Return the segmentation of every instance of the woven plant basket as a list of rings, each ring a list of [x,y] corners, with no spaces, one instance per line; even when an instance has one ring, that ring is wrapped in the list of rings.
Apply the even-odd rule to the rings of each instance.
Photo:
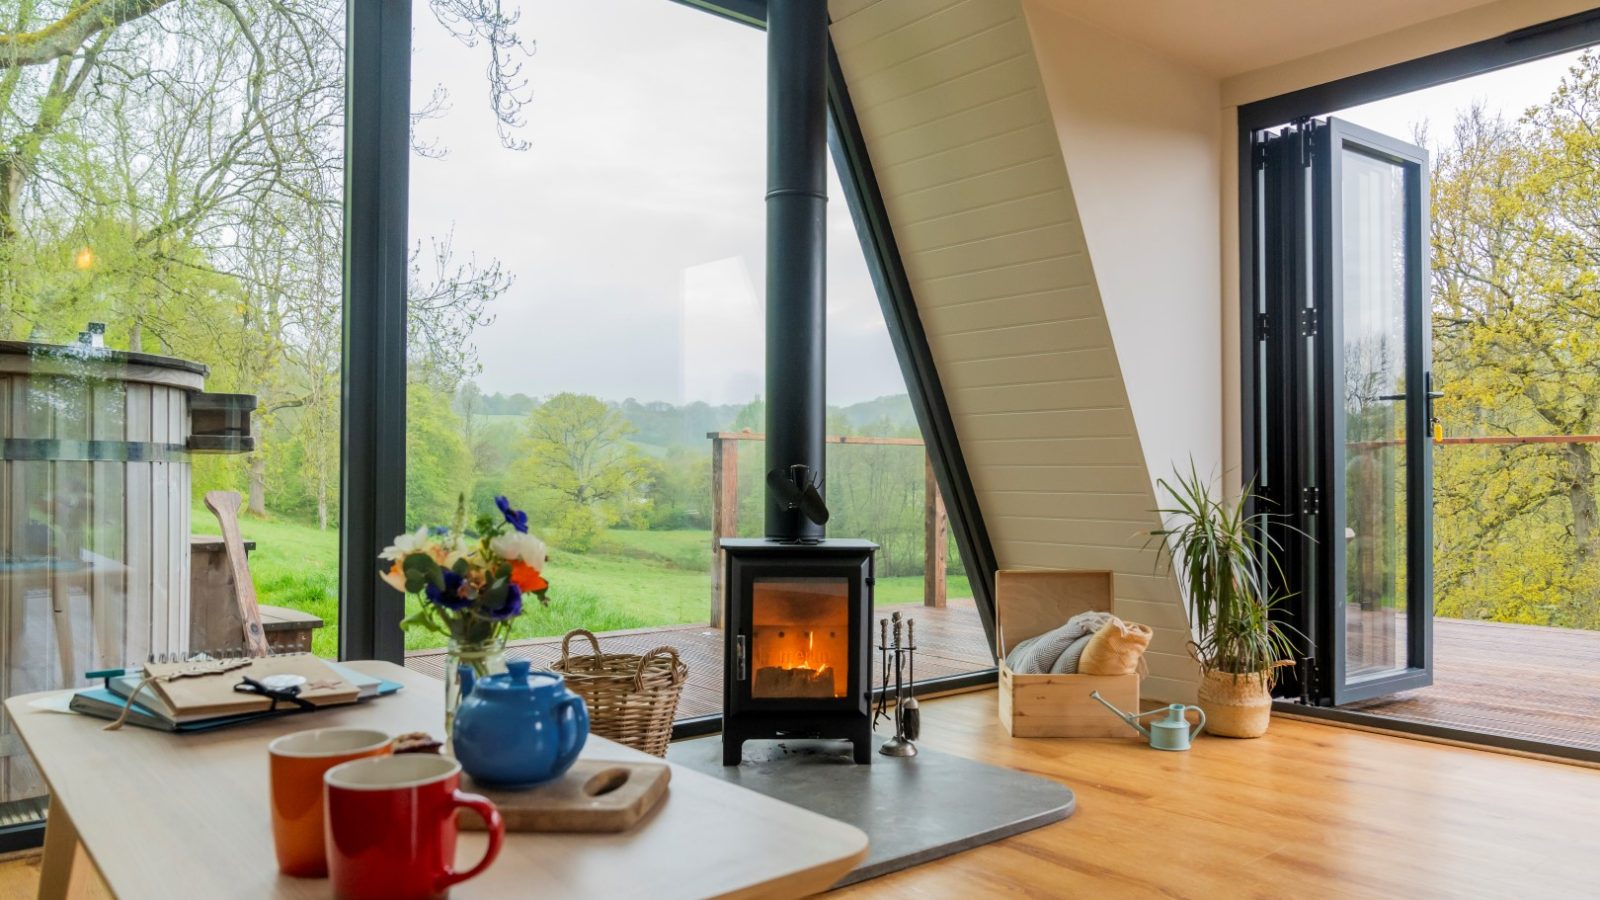
[[[670,742],[675,713],[687,674],[687,666],[682,663],[676,650],[669,646],[656,647],[643,655],[602,653],[596,636],[587,630],[575,629],[563,637],[561,659],[551,667],[552,671],[562,674],[569,688],[584,699],[590,720],[590,732],[658,757],[664,757]],[[587,639],[594,651],[591,655],[570,655],[570,645],[573,639],[580,636]]]
[[[1206,671],[1198,688],[1198,702],[1206,717],[1206,733],[1217,736],[1241,738],[1256,738],[1265,734],[1270,723],[1272,699],[1269,688],[1269,677],[1266,673],[1238,675],[1215,671]]]

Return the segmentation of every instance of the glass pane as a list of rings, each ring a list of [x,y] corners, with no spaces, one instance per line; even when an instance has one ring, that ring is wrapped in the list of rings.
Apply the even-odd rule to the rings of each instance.
[[[476,513],[504,494],[530,514],[531,528],[548,546],[549,607],[532,608],[512,628],[513,654],[545,661],[559,654],[559,637],[575,626],[603,633],[606,649],[638,652],[664,643],[720,660],[716,540],[760,536],[764,526],[766,37],[763,31],[664,0],[551,0],[525,5],[504,58],[522,67],[510,82],[513,116],[499,117],[484,65],[488,47],[459,39],[461,28],[435,14],[439,4],[415,3],[412,102],[417,118],[411,174],[412,297],[431,319],[413,321],[406,512],[411,527],[448,523],[461,493]],[[944,559],[949,585],[931,594],[948,608],[919,611],[919,676],[954,674],[993,666],[948,528],[927,529],[926,453],[841,186],[833,174],[828,209],[828,431],[852,441],[828,446],[829,535],[878,541],[878,604],[921,604],[930,590],[924,560]],[[720,713],[720,670],[704,665],[690,673],[706,690],[686,692],[680,717]],[[414,626],[405,635],[413,666],[431,672],[447,636]]]
[[[268,619],[268,642],[279,648],[335,653],[339,455],[340,277],[344,78],[343,3],[283,4],[244,0],[237,4],[138,4],[53,60],[4,68],[0,121],[5,185],[0,190],[0,606],[0,679],[6,695],[89,684],[86,671],[142,664],[150,655],[244,646],[244,634],[218,518],[203,502],[207,491],[235,492],[259,603],[285,608]],[[7,720],[0,719],[0,824],[21,824],[41,805],[44,786]],[[71,4],[11,3],[3,29],[35,34],[49,32]]]
[[[406,515],[410,528],[449,523],[462,493],[473,513],[493,510],[497,494],[529,513],[531,531],[548,545],[549,607],[531,603],[512,628],[513,654],[544,661],[559,654],[559,637],[577,626],[600,633],[607,652],[639,652],[663,644],[721,655],[721,635],[711,631],[713,544],[713,432],[762,431],[766,35],[756,29],[662,0],[551,0],[524,5],[501,57],[520,67],[498,98],[484,70],[489,47],[439,13],[445,4],[415,2],[412,100],[420,155],[411,160],[410,231],[415,251],[411,297],[428,296],[428,321],[412,320]],[[415,626],[405,634],[413,665],[426,672],[447,636]],[[761,444],[730,441],[728,478],[760,477]],[[729,502],[720,521],[741,526],[738,504]],[[683,703],[682,716],[720,712]],[[703,677],[720,679],[720,671],[702,665]]]
[[[1346,431],[1344,454],[1346,526],[1346,675],[1352,681],[1389,674],[1408,667],[1405,636],[1406,575],[1405,562],[1406,359],[1405,176],[1403,168],[1350,149],[1342,150],[1342,297],[1344,382],[1343,396]]]
[[[826,498],[833,516],[828,525],[829,536],[868,539],[880,545],[875,565],[874,603],[880,620],[897,609],[916,622],[917,647],[916,674],[920,681],[957,676],[994,668],[992,651],[981,624],[962,558],[956,548],[943,500],[929,469],[928,455],[839,177],[830,159],[827,266],[828,307],[827,386],[830,434],[847,437],[843,442],[828,444]]]
[[[821,698],[845,698],[849,690],[849,582],[842,578],[788,578],[780,580],[758,580],[753,584],[751,673],[752,677],[751,697],[758,699]]]

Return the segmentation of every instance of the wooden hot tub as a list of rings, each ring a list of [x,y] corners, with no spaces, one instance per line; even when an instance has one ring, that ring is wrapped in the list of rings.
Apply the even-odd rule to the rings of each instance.
[[[92,347],[0,342],[0,697],[84,684],[84,672],[142,661],[150,654],[188,650],[190,608],[191,453],[249,450],[247,413],[218,416],[217,409],[253,409],[254,399],[202,394],[207,367],[183,360]],[[45,789],[12,735],[10,721],[0,720],[0,801],[39,794]],[[196,437],[192,424],[197,413],[200,421],[229,420]]]

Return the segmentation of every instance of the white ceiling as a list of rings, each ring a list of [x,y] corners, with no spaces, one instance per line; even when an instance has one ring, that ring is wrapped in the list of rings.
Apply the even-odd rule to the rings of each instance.
[[[1489,3],[1495,0],[1036,0],[1041,4],[1061,11],[1217,77],[1223,78],[1289,61]]]

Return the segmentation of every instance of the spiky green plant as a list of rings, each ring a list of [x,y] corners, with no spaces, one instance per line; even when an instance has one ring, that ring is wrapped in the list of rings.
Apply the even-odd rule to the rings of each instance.
[[[1157,479],[1157,485],[1171,500],[1173,507],[1158,509],[1165,525],[1148,533],[1166,551],[1161,555],[1177,574],[1185,589],[1185,599],[1197,636],[1190,648],[1204,671],[1271,677],[1277,667],[1292,658],[1293,648],[1287,629],[1271,617],[1271,610],[1288,595],[1271,595],[1272,581],[1282,582],[1278,560],[1279,544],[1269,535],[1267,513],[1250,512],[1254,485],[1247,486],[1233,502],[1217,500],[1191,459],[1188,474],[1175,468],[1173,480]]]

